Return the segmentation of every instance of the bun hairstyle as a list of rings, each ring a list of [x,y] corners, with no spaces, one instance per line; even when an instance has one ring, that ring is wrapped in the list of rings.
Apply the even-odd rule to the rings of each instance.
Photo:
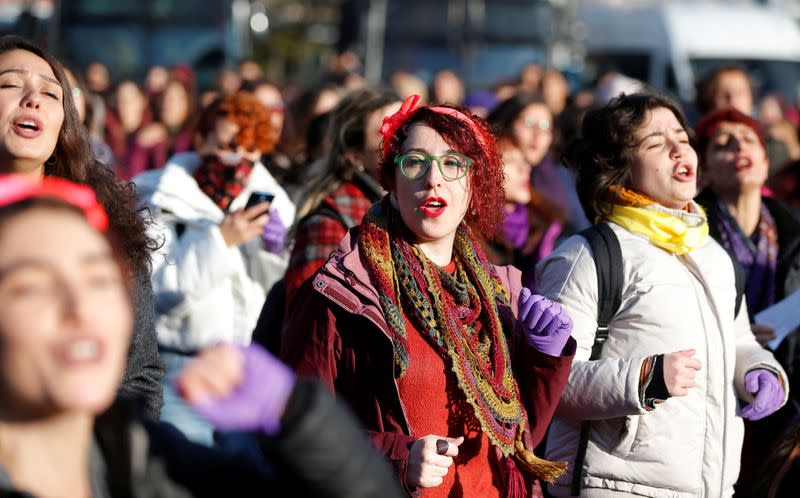
[[[608,190],[613,185],[628,186],[630,179],[632,162],[635,145],[635,133],[643,126],[651,111],[658,108],[668,108],[676,117],[682,126],[689,131],[685,118],[678,104],[666,96],[651,92],[643,92],[627,95],[623,93],[613,99],[604,107],[586,112],[579,136],[568,145],[562,155],[562,161],[577,172],[576,187],[577,193],[585,214],[590,221],[601,219],[609,214]]]

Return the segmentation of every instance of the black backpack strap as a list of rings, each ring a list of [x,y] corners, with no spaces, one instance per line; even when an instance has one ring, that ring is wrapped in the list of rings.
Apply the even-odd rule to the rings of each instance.
[[[609,225],[605,223],[599,223],[588,228],[579,233],[589,242],[596,268],[598,288],[598,303],[597,328],[591,354],[590,360],[597,360],[600,356],[603,345],[608,336],[608,326],[611,320],[621,305],[623,286],[622,256],[618,238]],[[573,468],[572,495],[580,496],[582,471],[589,438],[591,425],[589,421],[582,422],[578,449]]]
[[[621,249],[617,237],[608,224],[599,223],[579,233],[589,242],[596,268],[598,287],[598,310],[597,321],[598,327],[596,332],[590,360],[598,359],[604,343],[608,336],[608,324],[621,306],[623,281]]]

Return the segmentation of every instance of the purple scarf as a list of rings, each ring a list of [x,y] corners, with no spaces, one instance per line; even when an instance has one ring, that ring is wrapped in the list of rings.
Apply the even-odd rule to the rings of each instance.
[[[745,288],[745,296],[750,317],[776,302],[776,273],[778,250],[777,228],[774,219],[762,202],[759,222],[752,238],[745,236],[738,224],[721,201],[717,201],[712,208],[717,214],[719,221],[720,242],[723,247],[732,252],[743,268],[746,279]]]
[[[515,204],[514,210],[507,214],[502,226],[504,238],[513,249],[519,249],[526,243],[530,229],[528,214],[528,205]]]

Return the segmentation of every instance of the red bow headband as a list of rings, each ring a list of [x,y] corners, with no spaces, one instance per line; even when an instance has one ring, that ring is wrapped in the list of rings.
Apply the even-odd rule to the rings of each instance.
[[[29,177],[21,175],[0,175],[0,208],[5,206],[33,198],[54,198],[81,209],[88,222],[96,229],[102,232],[106,231],[109,224],[108,217],[104,208],[97,200],[94,192],[90,187],[54,177],[45,177],[38,183]]]
[[[380,131],[383,138],[383,158],[385,159],[388,155],[391,143],[391,139],[395,134],[398,128],[414,113],[421,98],[419,95],[413,94],[406,98],[398,111],[392,115],[384,118]],[[483,147],[486,147],[487,140],[482,131],[470,117],[455,109],[447,107],[436,106],[427,108],[435,112],[453,117],[469,125],[476,137]]]

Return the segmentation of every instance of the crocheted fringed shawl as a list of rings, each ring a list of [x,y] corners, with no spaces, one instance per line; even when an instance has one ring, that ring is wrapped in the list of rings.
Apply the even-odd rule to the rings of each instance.
[[[509,474],[507,496],[525,496],[524,481],[516,466],[514,459],[535,478],[552,482],[566,470],[566,463],[550,462],[538,458],[525,448],[522,440],[527,418],[512,370],[509,346],[504,334],[501,312],[510,312],[507,292],[464,223],[457,230],[454,245],[455,275],[450,275],[431,262],[412,244],[396,210],[389,205],[388,197],[369,210],[361,224],[359,245],[380,294],[380,303],[392,337],[397,377],[403,377],[410,362],[404,315],[411,321],[446,361],[455,375],[458,385],[491,443],[501,450]]]

